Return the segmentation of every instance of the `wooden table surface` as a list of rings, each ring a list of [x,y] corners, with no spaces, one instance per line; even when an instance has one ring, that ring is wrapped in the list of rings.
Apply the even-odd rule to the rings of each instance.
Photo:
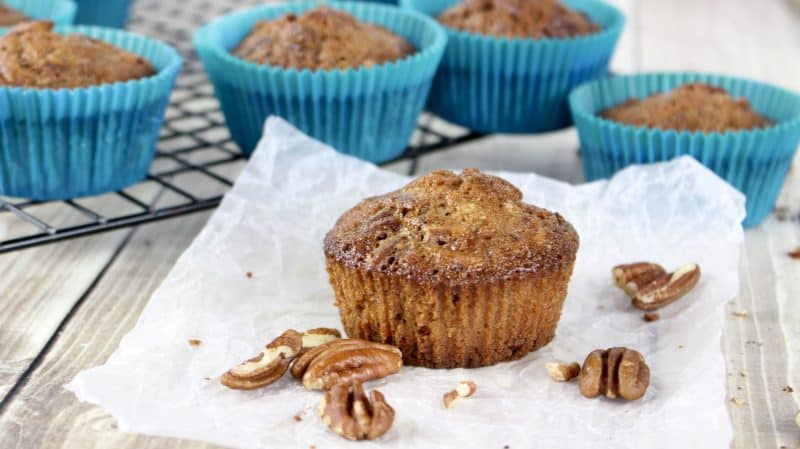
[[[208,212],[182,218],[36,248],[0,256],[0,442],[0,448],[205,448],[205,444],[117,432],[114,420],[100,408],[82,403],[61,387],[79,371],[103,363],[134,324],[150,296],[209,217]],[[800,291],[800,263],[785,255],[800,245],[800,227],[796,218],[800,200],[800,182],[793,172],[778,203],[781,211],[756,229],[747,231],[741,262],[741,293],[729,305],[722,346],[727,363],[730,417],[735,430],[735,448],[800,448],[800,429],[794,423],[800,391],[800,365],[797,360],[800,343],[800,301],[793,300]],[[791,0],[615,0],[628,16],[628,23],[612,67],[619,72],[651,70],[691,70],[720,72],[760,79],[800,91],[800,5]],[[582,174],[574,129],[535,137],[496,136],[422,158],[419,169],[475,167],[535,172],[571,182],[581,182]],[[156,0],[139,0],[134,8],[140,20],[162,21],[166,27],[173,26],[179,18],[149,13]],[[187,13],[214,15],[227,7],[226,3],[201,1],[204,7]],[[0,218],[0,235],[15,226],[6,215]],[[403,163],[393,169],[405,170]]]

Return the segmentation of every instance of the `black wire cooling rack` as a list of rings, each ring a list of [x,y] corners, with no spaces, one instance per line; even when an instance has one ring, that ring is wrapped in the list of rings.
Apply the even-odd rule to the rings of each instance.
[[[246,159],[230,139],[212,89],[191,47],[191,33],[198,26],[212,17],[255,2],[234,0],[164,2],[159,0],[139,0],[135,6],[135,14],[129,25],[130,29],[170,42],[182,53],[186,61],[184,70],[177,80],[160,138],[155,158],[147,178],[138,184],[120,191],[96,197],[44,202],[0,196],[0,253],[156,221],[215,208],[234,181]],[[429,115],[423,114],[412,142],[402,155],[388,163],[409,160],[409,174],[415,173],[418,156],[480,138],[482,134],[447,126],[443,127]]]

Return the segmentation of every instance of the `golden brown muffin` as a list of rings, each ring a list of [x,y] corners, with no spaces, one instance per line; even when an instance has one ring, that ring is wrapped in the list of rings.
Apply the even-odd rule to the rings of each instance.
[[[736,130],[744,130],[771,126],[773,122],[754,111],[747,100],[743,98],[733,98],[725,89],[701,83],[694,83],[680,86],[670,92],[654,94],[644,99],[632,99],[604,111],[600,115],[604,118],[625,124],[652,128],[710,132],[722,132]]]
[[[149,62],[143,58],[107,43],[78,34],[62,35],[53,32],[53,24],[49,22],[31,22],[16,26],[8,33],[0,38],[0,85],[36,88],[69,88],[84,87],[130,80],[151,76],[155,71]]]
[[[0,2],[0,26],[6,27],[18,24],[24,22],[31,20],[29,17],[17,10]]]
[[[554,337],[578,247],[578,236],[570,224],[559,215],[522,202],[522,193],[503,179],[468,168],[460,175],[447,171],[436,171],[419,178],[397,191],[364,200],[341,216],[324,240],[324,252],[342,323],[349,336],[395,345],[401,349],[407,364],[436,368],[477,367],[519,358],[549,342]]]
[[[345,12],[328,8],[323,6],[307,11],[299,16],[292,14],[270,21],[258,21],[250,33],[238,46],[233,53],[240,58],[260,64],[265,64],[287,68],[320,70],[355,68],[361,66],[369,67],[400,59],[414,53],[414,47],[403,38],[382,27],[373,24],[362,22]]]
[[[593,34],[601,28],[589,20],[585,14],[568,9],[558,0],[467,0],[450,8],[439,16],[439,21],[446,26],[464,31],[485,35],[514,38],[565,38]]]

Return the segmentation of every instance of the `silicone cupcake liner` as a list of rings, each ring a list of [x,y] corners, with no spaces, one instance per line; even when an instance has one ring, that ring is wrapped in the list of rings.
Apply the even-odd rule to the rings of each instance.
[[[608,64],[625,22],[623,14],[615,8],[596,0],[564,0],[567,6],[587,14],[590,19],[602,27],[602,31],[586,36],[563,39],[520,39],[498,38],[448,29],[448,45],[433,86],[428,106],[431,111],[452,122],[483,132],[528,133],[549,131],[570,125],[571,121],[567,101],[568,91],[581,83],[607,74]],[[457,0],[401,0],[401,5],[435,17],[458,2]]]
[[[341,70],[297,70],[257,64],[239,59],[230,53],[260,19],[275,19],[288,13],[300,13],[316,5],[307,3],[264,6],[232,13],[207,24],[195,34],[195,44],[215,89],[233,139],[246,155],[252,152],[261,136],[264,121],[270,115],[281,116],[306,133],[331,145],[340,151],[374,162],[386,161],[400,154],[407,145],[427,98],[434,75],[446,44],[446,34],[442,27],[423,15],[395,7],[370,3],[342,2],[327,5],[349,12],[359,19],[384,26],[409,40],[419,51],[412,56],[376,67]]]
[[[57,25],[69,25],[73,24],[76,13],[76,3],[72,0],[5,0],[3,3],[21,12],[31,18],[51,21]],[[0,34],[4,33],[11,27],[0,27]]]
[[[144,178],[154,155],[155,146],[173,84],[182,64],[181,58],[170,46],[142,36],[107,28],[69,26],[56,28],[60,33],[79,33],[105,41],[142,56],[151,62],[158,71],[156,75],[142,79],[77,89],[32,89],[16,87],[0,87],[0,194],[39,200],[61,199],[98,194],[123,188]]]
[[[571,92],[569,101],[580,138],[581,150],[586,176],[590,180],[608,177],[628,165],[669,160],[682,155],[691,155],[746,195],[747,216],[744,222],[745,228],[757,225],[771,212],[800,141],[800,96],[781,88],[750,80],[708,74],[688,73],[658,73],[606,78],[587,83]],[[601,118],[597,114],[607,108],[634,97],[645,97],[656,92],[667,91],[688,82],[702,82],[725,88],[735,97],[745,97],[756,111],[777,123],[770,128],[720,133],[709,133],[654,129],[625,125]]]
[[[120,28],[124,28],[132,2],[132,0],[75,0],[78,5],[76,20],[77,24],[93,25]]]

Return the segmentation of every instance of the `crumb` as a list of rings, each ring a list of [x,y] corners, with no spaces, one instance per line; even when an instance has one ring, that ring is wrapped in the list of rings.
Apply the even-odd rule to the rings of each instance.
[[[646,322],[654,322],[659,320],[661,316],[657,313],[645,313],[642,318]]]
[[[316,446],[312,445],[311,446],[310,444],[309,449],[316,449]]]
[[[597,307],[599,308],[597,309],[604,310],[605,308],[605,306],[601,304],[600,303]]]
[[[800,248],[797,249],[788,253],[788,256],[794,259],[800,259]]]
[[[253,273],[249,271],[245,273],[247,278],[251,278],[253,277]]]
[[[794,390],[793,389],[791,386],[787,386],[783,388],[783,391],[787,393],[793,393]]]
[[[745,378],[746,376],[746,374],[745,373],[740,371],[739,374],[740,377]]]
[[[759,341],[753,340],[749,340],[745,342],[747,343],[746,344],[759,346],[759,347],[763,346],[763,343]]]
[[[741,391],[742,389],[742,387],[740,386],[735,387],[737,388],[737,390]]]
[[[741,318],[745,318],[749,316],[749,315],[748,311],[744,310],[737,310],[732,313],[732,314],[737,317]]]
[[[204,377],[203,379],[207,381],[213,380],[210,378],[212,377]]]
[[[294,415],[293,417],[294,421],[299,422],[303,421],[302,420],[302,417],[299,415]]]
[[[202,341],[198,339],[189,339],[188,342],[190,346],[194,347],[198,347],[202,345]]]
[[[746,403],[743,399],[734,397],[736,398],[731,398],[731,402],[736,405],[739,406],[743,405]]]
[[[508,445],[504,445],[503,449],[510,449],[510,446]]]
[[[683,349],[684,347],[684,345],[678,345],[678,349]]]

